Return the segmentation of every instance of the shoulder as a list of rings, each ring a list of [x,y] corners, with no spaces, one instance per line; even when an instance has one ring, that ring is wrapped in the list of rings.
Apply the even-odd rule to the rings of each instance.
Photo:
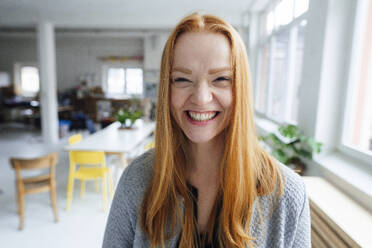
[[[137,228],[137,220],[138,212],[143,196],[150,181],[151,180],[153,163],[153,150],[150,150],[137,158],[127,167],[120,178],[111,207],[109,216],[107,222],[105,234],[104,236],[103,247],[117,247],[121,246],[126,247],[132,247],[133,245],[135,235]]]
[[[279,195],[279,189],[275,190],[275,193],[270,194],[259,197],[259,204],[262,211],[263,209],[264,216],[267,216],[272,221],[281,223],[290,221],[295,220],[299,217],[306,202],[307,197],[306,196],[305,186],[303,181],[301,177],[289,168],[283,164],[277,161],[277,165],[282,179],[282,191]],[[287,226],[288,222],[284,225]]]
[[[305,185],[301,177],[291,169],[282,163],[278,162],[278,166],[281,173],[283,185],[283,191],[280,198],[281,202],[292,209],[301,211],[306,200],[306,194]]]
[[[143,196],[152,177],[153,164],[154,158],[154,151],[155,150],[151,149],[138,157],[126,168],[121,177],[118,184],[115,194],[115,198],[119,197],[120,198],[124,197],[128,199],[128,204],[134,204],[138,206],[142,200]]]
[[[288,234],[295,231],[297,229],[298,221],[303,213],[305,208],[305,212],[308,204],[306,192],[305,185],[301,177],[291,169],[279,162],[278,163],[282,178],[283,188],[282,194],[278,196],[277,201],[274,201],[273,217],[278,223],[283,228],[285,228]]]
[[[258,237],[257,244],[262,244],[257,247],[270,247],[274,245],[276,247],[294,247],[292,245],[297,234],[298,230],[306,230],[310,222],[310,220],[307,197],[304,183],[301,177],[289,168],[278,161],[277,163],[282,179],[283,187],[282,194],[270,195],[261,196],[258,201],[259,207],[259,211],[255,211],[252,218],[253,223],[258,224],[252,226],[252,231],[253,235]],[[264,217],[265,223],[265,232],[260,225],[260,216]],[[308,246],[300,246],[304,248]]]

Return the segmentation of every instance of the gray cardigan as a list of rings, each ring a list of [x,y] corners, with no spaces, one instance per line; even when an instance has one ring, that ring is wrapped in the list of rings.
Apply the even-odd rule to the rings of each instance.
[[[271,216],[270,215],[270,198],[267,196],[259,197],[258,201],[261,208],[261,212],[264,218],[264,226],[261,225],[258,212],[256,208],[257,204],[254,205],[251,223],[251,235],[256,238],[255,243],[257,247],[268,247],[272,248],[277,247],[285,248],[294,247],[304,248],[311,247],[310,234],[310,222],[309,205],[305,190],[304,184],[301,177],[285,166],[280,163],[280,168],[284,182],[284,190],[282,195],[277,202]],[[128,166],[122,175],[115,193],[107,223],[103,243],[103,248],[136,247],[141,248],[150,246],[149,240],[143,232],[138,222],[138,212],[146,189],[152,176],[152,169],[154,154],[154,150],[150,150],[136,159],[132,164]],[[180,232],[166,243],[166,247],[176,247]]]

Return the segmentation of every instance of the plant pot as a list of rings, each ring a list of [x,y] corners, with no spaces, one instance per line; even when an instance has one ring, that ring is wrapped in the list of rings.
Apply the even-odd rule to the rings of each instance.
[[[297,173],[302,176],[305,170],[306,166],[306,164],[302,162],[299,158],[294,158],[290,160],[287,166],[292,169]]]
[[[121,123],[120,129],[131,129],[133,125],[132,121],[130,119],[126,119],[125,121]]]

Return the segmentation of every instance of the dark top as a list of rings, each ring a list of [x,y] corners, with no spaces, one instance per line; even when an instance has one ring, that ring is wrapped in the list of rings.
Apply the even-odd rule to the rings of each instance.
[[[215,223],[212,235],[212,243],[208,242],[208,238],[206,233],[200,233],[198,234],[198,238],[196,246],[198,248],[219,248],[217,233],[218,223],[218,218],[215,222]],[[198,208],[197,204],[198,194],[198,189],[192,185],[188,183],[187,182],[187,186],[191,194],[191,198],[193,202],[194,210],[195,226],[194,230],[198,231],[197,223],[198,215]],[[220,200],[219,203],[217,207],[217,219],[218,217],[221,209],[222,203]],[[179,247],[180,238],[177,242],[177,247]]]

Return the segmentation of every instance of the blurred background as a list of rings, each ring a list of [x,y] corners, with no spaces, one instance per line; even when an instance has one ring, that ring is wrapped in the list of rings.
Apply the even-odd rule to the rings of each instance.
[[[78,181],[72,188],[75,192],[70,211],[66,211],[66,206],[70,166],[69,153],[83,148],[92,151],[103,150],[115,184],[123,169],[135,157],[152,147],[158,82],[162,50],[170,32],[181,18],[196,11],[222,17],[238,30],[246,46],[250,64],[257,132],[264,147],[279,160],[303,175],[311,202],[313,247],[371,247],[372,241],[367,232],[372,225],[372,0],[240,0],[170,1],[82,0],[78,1],[18,0],[0,0],[0,247],[101,247],[108,212],[101,209],[101,194],[96,192],[94,183],[87,182],[84,199],[79,198],[80,185]],[[25,196],[24,227],[20,232],[19,203],[19,184],[21,179],[16,177],[16,168],[9,163],[10,158],[34,160],[56,151],[59,156],[54,175],[56,182],[58,222],[54,223],[49,193]],[[82,137],[81,147],[72,144],[69,138],[76,134]],[[123,141],[128,147],[115,146],[117,137],[125,137]],[[120,127],[110,135],[104,135],[116,122]],[[24,175],[31,177],[33,172],[27,171]],[[113,145],[105,151],[105,143]],[[131,139],[130,132],[138,132]]]

